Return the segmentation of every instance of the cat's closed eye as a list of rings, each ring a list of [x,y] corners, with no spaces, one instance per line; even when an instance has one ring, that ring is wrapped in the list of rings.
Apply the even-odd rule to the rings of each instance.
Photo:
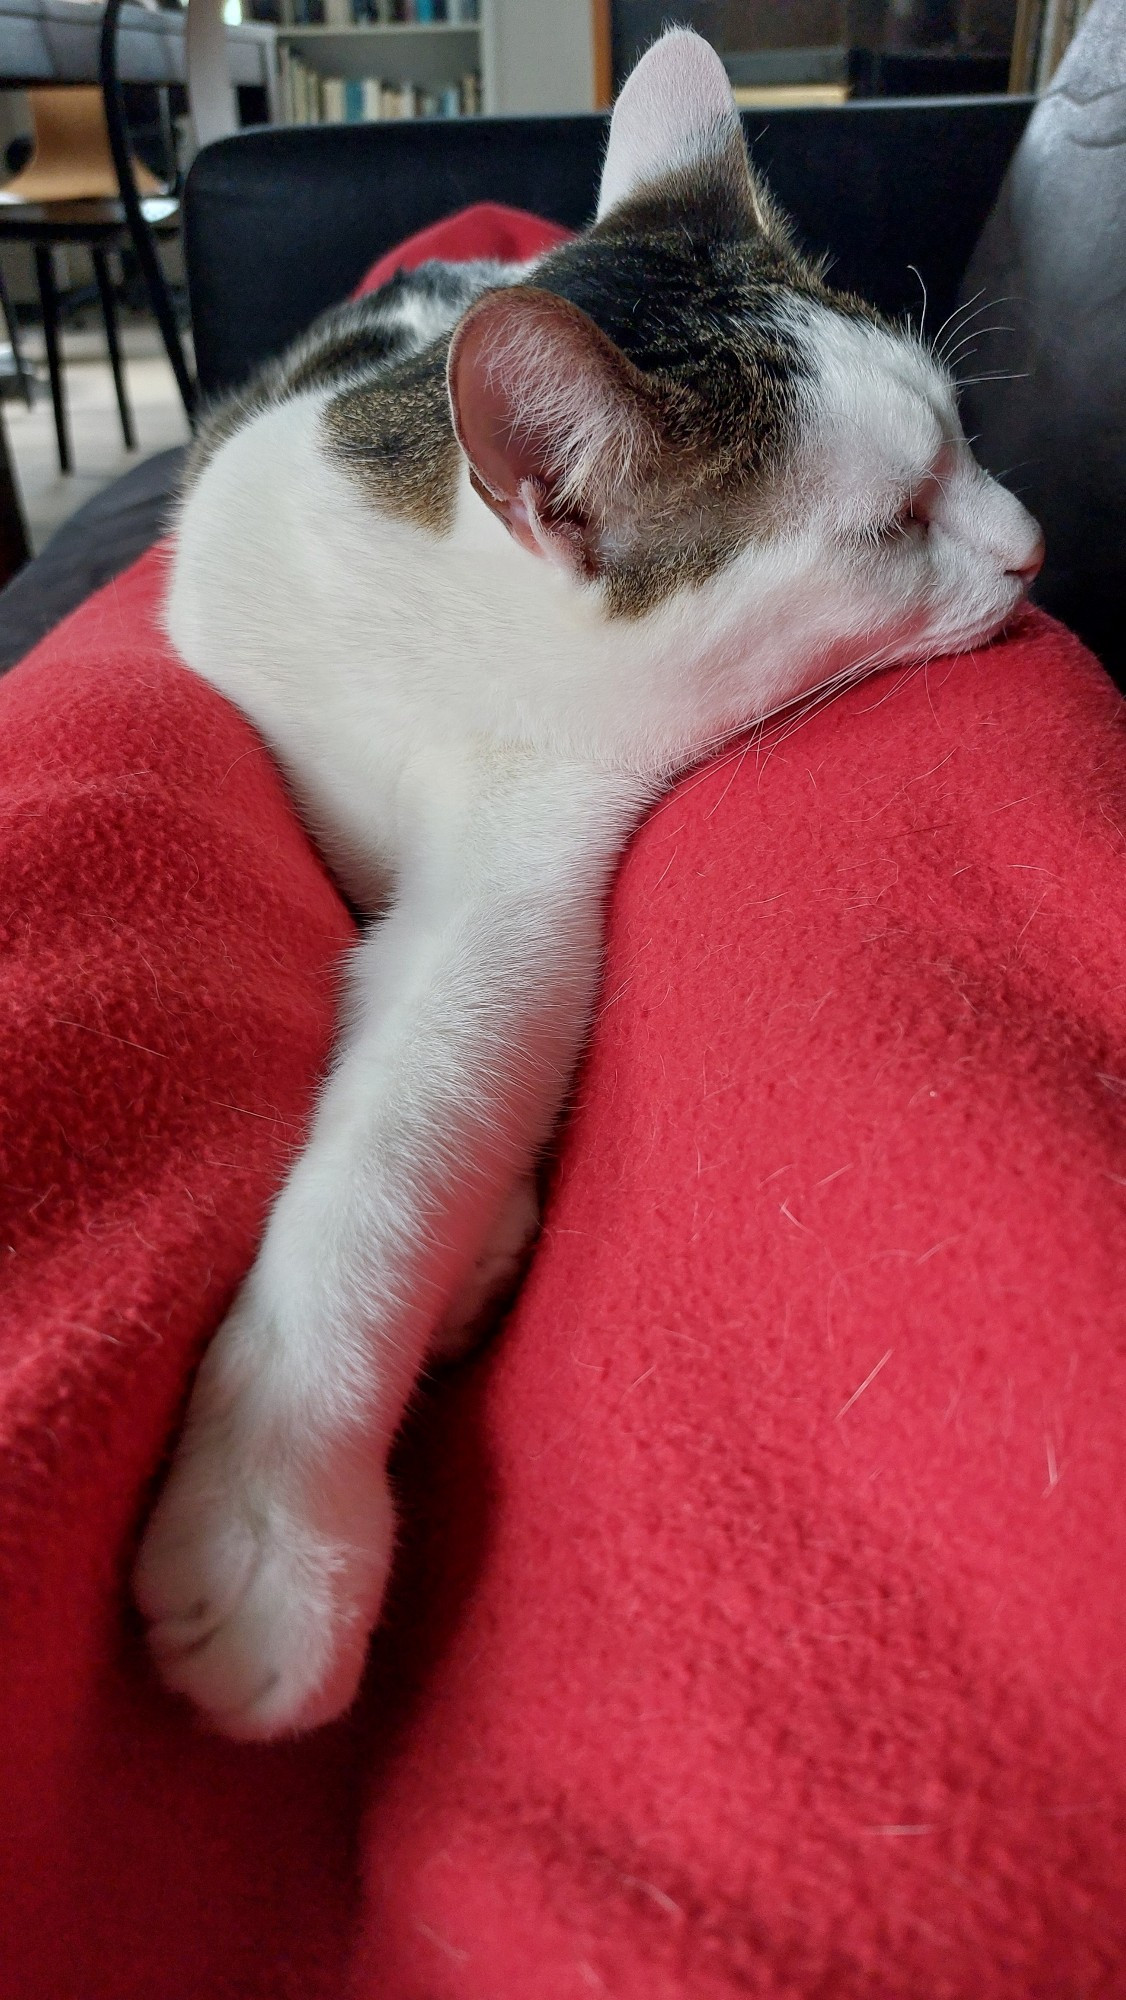
[[[881,541],[892,541],[912,535],[923,537],[929,532],[930,518],[922,503],[920,495],[914,490],[902,499],[896,508],[877,523],[875,532]]]
[[[924,539],[929,529],[929,516],[920,504],[917,489],[912,490],[883,499],[877,511],[852,530],[847,542],[860,553],[865,549],[888,550],[909,539]]]

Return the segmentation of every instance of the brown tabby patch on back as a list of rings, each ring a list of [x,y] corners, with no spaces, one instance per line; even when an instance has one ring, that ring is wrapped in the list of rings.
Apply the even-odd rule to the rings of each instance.
[[[350,302],[325,314],[281,356],[264,364],[245,385],[219,400],[204,412],[190,451],[184,484],[189,488],[221,446],[264,410],[319,387],[329,387],[359,370],[387,364],[407,346],[401,331],[385,325],[382,313],[374,313],[368,300]]]
[[[338,390],[325,413],[330,443],[380,506],[442,533],[449,527],[456,479],[455,446],[448,418],[438,439],[435,408],[444,402],[444,348],[433,384],[423,365],[436,335],[451,326],[474,297],[503,276],[503,267],[485,259],[454,266],[428,263],[409,273],[399,273],[376,292],[327,310],[283,355],[262,366],[247,384],[215,403],[204,415],[189,456],[184,485],[189,488],[221,446],[264,410],[316,389]]]
[[[398,364],[386,376],[342,390],[327,406],[323,422],[327,447],[381,511],[404,519],[441,536],[453,523],[459,470],[459,454],[452,427],[445,384],[446,339],[424,353]]]

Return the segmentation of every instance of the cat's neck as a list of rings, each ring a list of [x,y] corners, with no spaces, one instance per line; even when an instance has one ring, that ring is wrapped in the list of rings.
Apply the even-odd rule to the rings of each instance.
[[[748,716],[748,676],[758,672],[762,715],[775,707],[777,691],[792,685],[794,656],[802,650],[787,574],[767,556],[759,561],[758,616],[748,629],[745,588],[723,575],[681,592],[640,618],[608,615],[599,586],[515,542],[471,485],[463,468],[451,531],[419,552],[419,561],[433,562],[444,592],[464,595],[480,622],[481,662],[517,696],[522,717],[531,731],[547,730],[561,747],[570,742],[578,753],[664,777],[753,718]]]

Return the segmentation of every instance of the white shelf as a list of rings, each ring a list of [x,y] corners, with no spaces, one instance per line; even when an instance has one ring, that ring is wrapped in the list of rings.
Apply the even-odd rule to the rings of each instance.
[[[361,23],[348,26],[316,25],[278,28],[278,40],[293,49],[310,68],[325,76],[355,79],[377,76],[389,84],[413,83],[424,89],[441,89],[481,66],[480,25],[441,22],[424,24]]]
[[[292,25],[279,24],[275,31],[278,39],[313,38],[332,35],[406,39],[476,35],[481,31],[479,22],[462,23],[438,21],[426,23],[395,23],[361,22],[336,25],[324,23]]]

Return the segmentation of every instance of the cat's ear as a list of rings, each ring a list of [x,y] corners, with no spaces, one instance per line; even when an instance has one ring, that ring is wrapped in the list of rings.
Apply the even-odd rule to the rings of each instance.
[[[477,492],[521,545],[586,576],[597,574],[607,534],[619,509],[628,504],[658,449],[658,412],[645,377],[576,305],[539,288],[521,285],[487,294],[468,311],[454,332],[448,364],[448,387],[455,430]]]
[[[733,197],[735,212],[750,228],[763,225],[756,206],[757,191],[750,175],[740,120],[728,76],[718,55],[704,39],[689,30],[672,29],[653,44],[630,74],[614,107],[598,202],[598,218],[667,177],[703,172]]]

